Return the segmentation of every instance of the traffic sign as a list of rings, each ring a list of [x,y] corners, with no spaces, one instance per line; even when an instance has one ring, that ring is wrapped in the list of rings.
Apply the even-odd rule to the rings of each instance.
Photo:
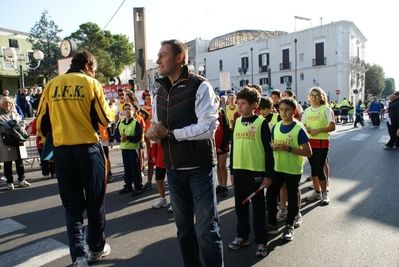
[[[340,94],[340,90],[336,90],[335,92],[338,96]]]
[[[358,89],[354,89],[353,92],[354,94],[358,94],[359,90],[358,92]]]

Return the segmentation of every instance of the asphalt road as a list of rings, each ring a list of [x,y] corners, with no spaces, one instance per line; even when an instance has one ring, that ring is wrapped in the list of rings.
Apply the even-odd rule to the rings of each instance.
[[[330,156],[330,177],[331,181],[330,206],[321,206],[316,202],[307,202],[305,197],[312,192],[306,179],[309,173],[309,167],[306,163],[301,185],[303,225],[295,230],[294,240],[290,242],[281,240],[281,234],[269,236],[269,254],[265,259],[254,256],[256,247],[251,234],[252,244],[235,251],[229,251],[226,246],[235,237],[236,217],[234,209],[233,187],[229,186],[229,193],[227,198],[219,198],[219,209],[224,246],[225,266],[399,266],[399,187],[398,170],[399,150],[387,151],[382,149],[388,138],[386,126],[382,123],[382,129],[374,129],[370,126],[355,129],[349,124],[338,126],[332,136]],[[64,217],[64,211],[59,198],[56,179],[43,180],[37,162],[26,166],[27,180],[33,184],[30,188],[17,188],[13,191],[7,191],[5,183],[0,184],[0,266],[71,266]],[[157,189],[152,189],[137,197],[117,194],[123,185],[122,176],[123,171],[120,151],[116,149],[111,155],[115,180],[108,185],[106,201],[107,223],[106,230],[107,242],[111,245],[112,251],[110,255],[99,262],[94,266],[157,266],[170,267],[183,266],[172,213],[167,212],[166,208],[156,210],[151,208],[151,204],[158,199]],[[284,223],[278,224],[282,230]]]

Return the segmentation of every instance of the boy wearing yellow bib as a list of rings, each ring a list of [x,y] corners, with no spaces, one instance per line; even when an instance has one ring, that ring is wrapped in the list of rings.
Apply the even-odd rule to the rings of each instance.
[[[237,236],[229,245],[229,249],[236,250],[242,246],[250,244],[249,234],[251,230],[249,216],[249,203],[243,204],[244,200],[255,191],[262,186],[266,189],[270,184],[274,165],[270,131],[267,121],[261,116],[255,115],[254,111],[257,107],[260,101],[260,93],[253,87],[246,86],[245,88],[239,91],[237,95],[238,111],[242,116],[235,121],[231,145],[231,180],[234,181],[235,207],[237,218]],[[254,196],[251,200],[253,211],[253,228],[255,237],[255,241],[257,245],[256,256],[265,257],[267,254],[267,231],[264,189]]]
[[[130,103],[126,103],[123,107],[124,118],[118,122],[114,136],[116,141],[120,143],[120,148],[122,152],[122,157],[124,168],[124,178],[125,186],[118,192],[121,194],[132,192],[133,197],[143,192],[142,185],[139,150],[141,137],[143,132],[142,127],[138,121],[134,119],[134,114],[138,107],[136,104]],[[133,183],[135,188],[133,190]]]
[[[285,229],[282,238],[288,240],[292,240],[294,232],[294,220],[299,211],[299,207],[298,190],[301,177],[303,171],[304,157],[310,157],[312,153],[309,142],[308,136],[302,124],[293,118],[297,104],[296,100],[291,98],[284,98],[279,103],[279,110],[282,121],[278,122],[273,128],[271,133],[273,141],[274,167],[274,173],[272,178],[272,182],[268,189],[266,194],[268,215],[268,233],[273,234],[278,234],[277,220],[276,215],[277,211],[276,200],[280,193],[280,190],[283,184],[286,183],[288,202],[288,210]]]

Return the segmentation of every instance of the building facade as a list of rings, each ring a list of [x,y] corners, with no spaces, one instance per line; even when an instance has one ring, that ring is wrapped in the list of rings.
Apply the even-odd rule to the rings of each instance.
[[[364,99],[365,92],[364,85],[366,72],[365,63],[365,44],[367,40],[353,22],[347,21],[339,21],[291,33],[279,31],[239,31],[220,36],[210,40],[196,39],[187,43],[190,63],[194,65],[196,73],[204,75],[214,87],[226,90],[233,89],[238,90],[247,84],[258,84],[262,86],[266,95],[270,90],[278,89],[282,91],[288,88],[292,89],[296,94],[299,101],[306,101],[309,89],[314,86],[319,86],[325,90],[331,102],[335,100],[341,101],[344,97],[355,102],[359,99]],[[226,86],[226,79],[230,82],[232,88],[221,88]]]
[[[25,64],[29,64],[29,55],[34,52],[31,45],[27,40],[29,33],[22,32],[10,29],[0,28],[0,94],[5,90],[9,90],[10,94],[16,93],[18,89],[22,87],[21,82],[21,78],[19,66],[21,62],[24,77],[25,87],[31,87],[34,83],[34,79],[27,76],[28,70]],[[21,61],[16,62],[16,68],[14,68],[10,61],[7,60],[5,56],[5,50],[6,48],[16,44],[15,40],[20,45],[21,49]],[[19,48],[14,48],[17,50]]]

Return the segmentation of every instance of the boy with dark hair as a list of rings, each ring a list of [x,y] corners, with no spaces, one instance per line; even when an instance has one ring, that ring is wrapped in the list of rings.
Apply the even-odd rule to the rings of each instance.
[[[273,106],[273,102],[271,98],[269,97],[261,97],[260,102],[258,107],[260,111],[260,115],[261,115],[267,120],[269,124],[269,128],[272,129],[272,128],[275,124],[281,120],[280,114],[272,112]]]
[[[142,135],[142,127],[138,121],[134,117],[135,112],[139,109],[135,103],[127,103],[123,105],[124,119],[119,121],[116,127],[114,137],[117,142],[120,142],[120,148],[122,152],[123,166],[124,164],[125,183],[124,187],[118,192],[121,194],[132,192],[133,197],[143,192],[142,185],[142,181],[140,165],[140,158],[139,154],[140,142]],[[135,188],[133,190],[133,183]]]
[[[309,157],[313,154],[309,143],[309,139],[303,125],[298,121],[294,119],[294,115],[297,104],[296,100],[292,98],[284,98],[279,103],[280,114],[282,121],[278,122],[273,128],[271,133],[273,141],[273,151],[275,163],[272,182],[268,189],[266,194],[268,215],[268,233],[277,235],[278,231],[276,213],[277,213],[276,200],[280,193],[280,190],[284,183],[286,184],[288,199],[288,211],[285,229],[282,238],[288,240],[292,240],[294,232],[294,224],[295,216],[298,214],[300,205],[298,197],[298,190],[301,177],[303,171],[304,157]]]
[[[243,203],[243,201],[256,190],[261,187],[266,188],[270,185],[272,176],[274,163],[270,131],[267,121],[261,116],[255,115],[254,111],[257,107],[260,101],[260,93],[254,88],[248,86],[238,92],[237,96],[238,110],[241,116],[234,125],[231,147],[231,180],[234,181],[235,203],[235,207],[238,220],[237,225],[237,236],[229,245],[229,249],[236,250],[242,246],[250,243],[249,236],[250,232],[249,213],[249,205]],[[266,257],[267,253],[267,228],[265,212],[265,202],[264,191],[263,189],[251,199],[253,210],[253,225],[255,237],[255,242],[257,243],[256,256]]]

